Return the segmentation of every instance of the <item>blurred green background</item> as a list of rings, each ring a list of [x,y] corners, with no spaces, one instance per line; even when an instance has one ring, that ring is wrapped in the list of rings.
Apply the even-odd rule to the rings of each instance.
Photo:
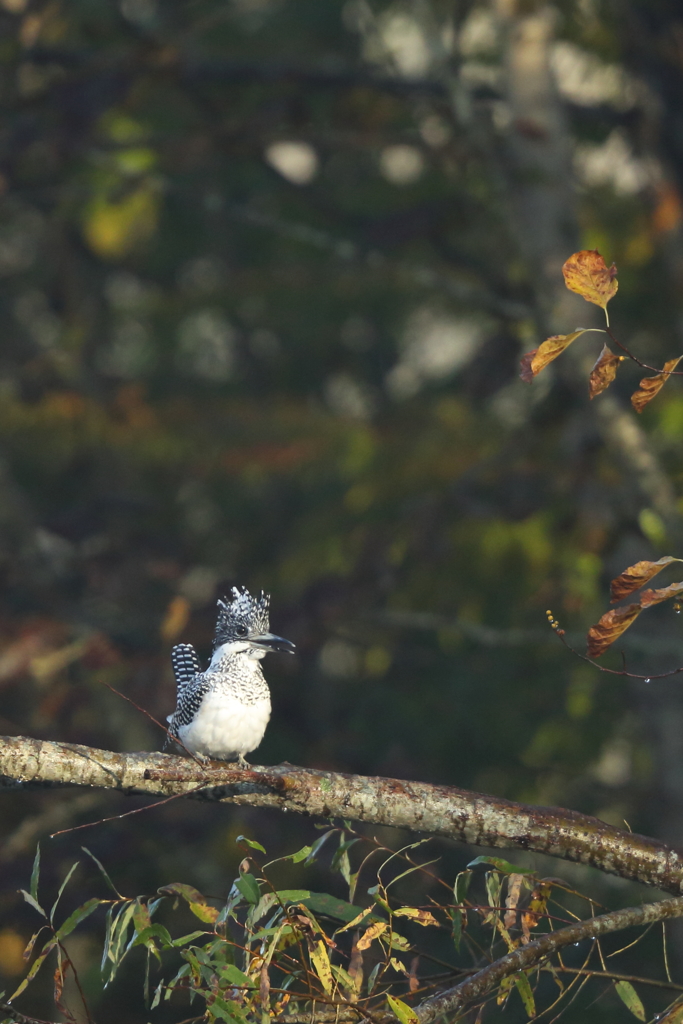
[[[680,677],[648,685],[598,673],[563,650],[545,622],[550,607],[575,643],[608,606],[608,580],[637,559],[681,553],[683,391],[674,380],[638,419],[627,401],[643,373],[626,363],[610,391],[589,404],[586,378],[603,342],[588,334],[529,386],[517,379],[518,358],[549,334],[600,324],[599,311],[564,290],[560,267],[573,250],[596,247],[619,268],[620,292],[609,307],[616,336],[654,366],[681,352],[683,263],[683,19],[674,0],[578,0],[549,6],[528,0],[373,2],[362,0],[0,0],[0,639],[1,731],[125,750],[158,750],[164,737],[103,684],[108,681],[160,718],[174,707],[169,647],[182,640],[209,654],[217,597],[237,583],[272,592],[272,629],[296,642],[297,658],[270,657],[264,666],[273,691],[274,717],[254,760],[439,781],[538,803],[567,805],[675,842],[683,840],[683,704]],[[61,878],[83,838],[129,892],[181,880],[220,895],[239,857],[233,837],[250,829],[274,855],[309,840],[312,826],[275,815],[180,803],[45,845],[46,877]],[[68,792],[3,795],[0,969],[12,987],[23,969],[19,952],[34,923],[14,890],[26,885],[36,841],[50,832],[130,808],[120,796]],[[679,619],[667,604],[640,620],[620,644],[634,672],[659,673],[683,661]],[[118,989],[97,1011],[99,1020],[147,1020],[133,987]],[[51,1013],[47,987],[33,1012]],[[98,945],[84,938],[84,963]]]

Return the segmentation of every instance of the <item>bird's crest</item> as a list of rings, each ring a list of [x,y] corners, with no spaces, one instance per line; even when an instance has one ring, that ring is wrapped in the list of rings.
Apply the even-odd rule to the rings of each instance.
[[[240,638],[239,627],[246,627],[250,633],[257,633],[261,634],[269,632],[269,614],[270,596],[262,591],[258,597],[252,596],[245,587],[241,588],[232,587],[232,599],[218,599],[217,605],[219,609],[214,642],[215,646]]]

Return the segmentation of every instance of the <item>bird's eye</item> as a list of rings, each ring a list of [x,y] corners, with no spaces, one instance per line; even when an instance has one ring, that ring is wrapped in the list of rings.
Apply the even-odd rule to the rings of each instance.
[[[248,634],[248,628],[244,625],[238,625],[236,628],[236,632],[237,636],[242,637],[246,637]]]

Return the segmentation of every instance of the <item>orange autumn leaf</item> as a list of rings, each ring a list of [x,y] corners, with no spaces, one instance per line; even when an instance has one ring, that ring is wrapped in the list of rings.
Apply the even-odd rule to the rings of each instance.
[[[607,303],[616,293],[618,289],[618,283],[616,278],[617,270],[615,264],[608,268],[603,258],[597,250],[583,250],[572,255],[564,264],[562,270],[567,288],[582,296],[585,300],[601,307],[606,311]]]
[[[634,603],[623,607],[611,610],[604,614],[596,625],[590,627],[587,638],[588,646],[588,656],[594,658],[600,657],[607,649],[632,623],[642,610],[640,603]]]
[[[615,355],[606,344],[605,344],[591,372],[589,379],[589,398],[592,399],[602,392],[612,383],[615,378],[617,369],[620,363],[625,357]]]
[[[552,336],[545,340],[538,348],[527,353],[523,356],[520,362],[521,369],[520,376],[523,381],[531,383],[534,377],[546,366],[558,356],[577,338],[587,330],[580,329],[569,334]]]
[[[631,402],[633,407],[636,412],[640,413],[647,404],[657,395],[668,379],[672,371],[674,371],[683,356],[665,362],[663,372],[651,377],[643,378],[640,382],[640,387],[631,397]]]
[[[653,589],[642,591],[640,604],[643,609],[665,601],[671,598],[680,598],[683,593],[683,582],[671,583],[668,587],[652,590]]]
[[[620,600],[647,583],[663,569],[672,563],[683,561],[672,556],[665,556],[656,561],[640,561],[629,567],[618,577],[611,581],[611,602],[613,603]]]

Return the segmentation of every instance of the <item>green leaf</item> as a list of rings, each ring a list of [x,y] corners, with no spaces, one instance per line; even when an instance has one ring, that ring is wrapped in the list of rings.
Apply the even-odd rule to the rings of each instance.
[[[122,894],[117,889],[103,865],[99,860],[89,849],[84,846],[80,847],[92,860],[98,868],[106,883],[112,891],[119,899],[123,899]]]
[[[490,865],[499,871],[505,874],[517,873],[520,874],[533,874],[532,870],[518,867],[501,858],[486,856],[479,856],[467,864],[467,868],[471,868],[477,865],[482,864]]]
[[[208,1011],[211,1015],[211,1020],[222,1020],[228,1022],[228,1024],[248,1024],[248,1019],[245,1014],[243,1009],[235,1002],[224,1000],[216,995],[207,1006]]]
[[[462,939],[463,925],[464,912],[460,909],[452,911],[452,934],[455,947],[459,953]]]
[[[183,883],[172,883],[157,890],[161,895],[172,895],[179,896],[186,900],[192,913],[205,923],[214,924],[220,915],[218,909],[207,903],[205,897],[193,886]]]
[[[515,974],[514,979],[517,990],[521,998],[528,1017],[532,1018],[536,1016],[536,1012],[534,996],[526,973]]]
[[[238,844],[246,845],[251,848],[262,852],[265,856],[266,850],[261,844],[242,835],[237,837],[236,842]]]
[[[167,929],[162,925],[157,923],[135,932],[132,940],[130,944],[130,949],[141,944],[150,951],[160,961],[161,959],[159,951],[153,940],[158,937],[162,944],[162,948],[167,949],[173,948],[174,944],[171,936]]]
[[[58,891],[57,897],[51,909],[49,917],[51,924],[53,921],[56,910],[62,895],[69,881],[80,862],[75,862],[70,869],[62,883]]]
[[[231,985],[239,987],[256,988],[256,983],[251,979],[234,964],[228,964],[220,970],[220,976],[221,980],[226,982]]]
[[[37,905],[40,866],[40,845],[38,842],[36,849],[32,870],[30,884],[29,893]]]
[[[467,895],[473,875],[472,870],[467,870],[459,873],[456,877],[454,885],[454,902],[459,905],[463,904]]]
[[[645,1010],[641,1000],[633,986],[630,982],[621,980],[615,983],[615,989],[618,995],[625,1005],[638,1020],[644,1022],[646,1018]]]
[[[33,896],[24,889],[19,890],[23,897],[26,902],[28,903],[44,917],[47,919],[47,915],[43,908],[41,907]]]
[[[311,894],[310,890],[296,889],[290,890],[280,890],[275,894],[282,903],[293,902],[301,902],[310,898]]]
[[[241,874],[235,881],[235,886],[248,902],[254,905],[258,904],[261,897],[260,889],[257,880],[252,874],[246,872]]]
[[[97,898],[92,898],[75,910],[66,919],[55,933],[55,938],[60,941],[67,936],[101,904],[105,902]]]
[[[389,1008],[396,1018],[403,1024],[419,1024],[419,1019],[414,1009],[399,999],[387,994],[387,1001]]]
[[[202,930],[194,931],[186,935],[172,940],[172,947],[179,948],[193,941],[198,937],[213,934]]]
[[[332,829],[327,831],[314,842],[310,848],[310,851],[306,859],[306,866],[314,862],[321,848],[328,838],[337,832],[337,829]]]
[[[317,914],[321,914],[336,920],[340,920],[346,923],[353,920],[360,913],[362,909],[350,903],[322,893],[310,893],[308,897],[300,901],[308,908]],[[367,923],[382,920],[378,915],[372,915],[367,919]]]
[[[497,872],[486,872],[486,887],[488,902],[491,907],[500,907],[500,898],[501,882],[500,877]]]

